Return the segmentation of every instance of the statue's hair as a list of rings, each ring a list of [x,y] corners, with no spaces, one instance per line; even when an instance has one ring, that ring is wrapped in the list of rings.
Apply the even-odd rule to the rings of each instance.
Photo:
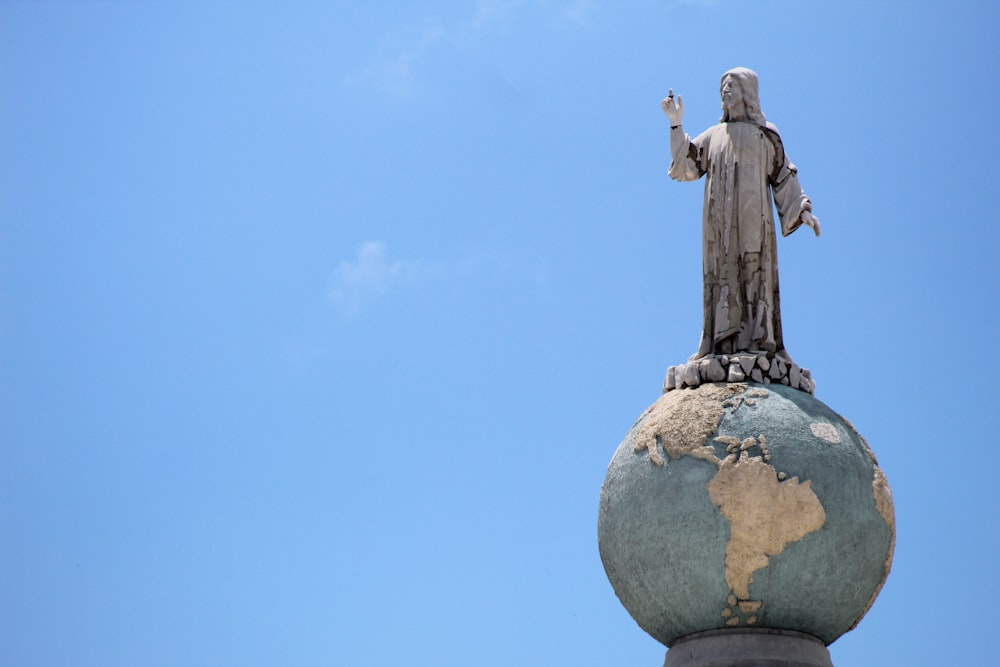
[[[746,111],[747,120],[761,126],[766,126],[766,118],[761,109],[758,88],[758,78],[755,72],[747,68],[738,67],[725,72],[720,82],[720,89],[727,76],[731,76],[738,81],[743,92],[743,101]],[[728,109],[723,104],[723,112],[721,122],[730,122]]]

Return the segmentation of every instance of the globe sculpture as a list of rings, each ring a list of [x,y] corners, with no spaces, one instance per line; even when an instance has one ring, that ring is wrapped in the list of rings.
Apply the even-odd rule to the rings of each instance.
[[[812,373],[793,363],[781,337],[771,197],[777,201],[782,228],[788,233],[802,225],[821,230],[776,132],[760,111],[755,73],[738,67],[722,77],[723,123],[691,140],[680,127],[683,103],[671,93],[662,105],[671,121],[672,176],[683,181],[707,174],[704,253],[705,325],[698,351],[688,362],[669,368],[662,396],[637,419],[612,457],[601,493],[598,527],[600,556],[616,595],[641,628],[668,647],[666,667],[832,666],[826,646],[857,625],[874,601],[889,572],[896,537],[892,493],[870,447],[850,423],[814,396]]]

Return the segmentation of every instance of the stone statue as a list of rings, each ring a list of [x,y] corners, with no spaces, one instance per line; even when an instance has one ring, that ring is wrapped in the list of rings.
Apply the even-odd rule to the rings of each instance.
[[[776,244],[772,199],[776,205],[784,237],[804,224],[820,236],[820,222],[812,213],[811,203],[800,187],[795,166],[788,159],[776,126],[767,122],[759,104],[757,75],[746,67],[726,71],[721,80],[722,120],[692,140],[680,126],[684,110],[681,96],[674,97],[672,88],[661,105],[671,124],[670,141],[672,160],[668,174],[677,181],[691,181],[706,176],[703,219],[704,325],[698,350],[689,361],[746,355],[791,365],[791,360],[783,345],[780,316]]]
[[[888,482],[867,442],[848,421],[816,398],[811,373],[791,361],[782,341],[779,305],[774,207],[784,236],[805,225],[819,237],[820,227],[777,132],[760,111],[757,76],[741,67],[727,72],[721,81],[722,121],[692,140],[681,128],[683,102],[670,91],[661,106],[671,122],[671,177],[684,182],[706,176],[703,222],[704,328],[699,349],[686,363],[668,368],[662,395],[637,418],[614,454],[602,487],[598,518],[599,551],[605,571],[619,600],[642,629],[669,648],[663,667],[750,667],[760,665],[833,667],[827,645],[856,626],[874,602],[890,571],[896,536],[894,506]]]

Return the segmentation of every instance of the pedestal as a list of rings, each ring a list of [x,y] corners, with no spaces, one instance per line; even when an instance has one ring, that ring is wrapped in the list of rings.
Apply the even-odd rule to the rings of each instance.
[[[667,652],[664,667],[833,667],[829,653],[822,641],[808,634],[787,630],[762,629],[711,630],[682,637]]]

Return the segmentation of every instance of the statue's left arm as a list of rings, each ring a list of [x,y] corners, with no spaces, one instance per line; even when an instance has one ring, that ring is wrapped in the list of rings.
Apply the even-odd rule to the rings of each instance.
[[[820,233],[820,225],[818,219],[812,215],[812,204],[802,189],[797,176],[797,168],[788,158],[784,151],[780,137],[775,129],[768,127],[765,131],[775,148],[774,170],[770,178],[775,204],[778,211],[783,236],[787,236],[804,224],[813,229],[818,237]]]

